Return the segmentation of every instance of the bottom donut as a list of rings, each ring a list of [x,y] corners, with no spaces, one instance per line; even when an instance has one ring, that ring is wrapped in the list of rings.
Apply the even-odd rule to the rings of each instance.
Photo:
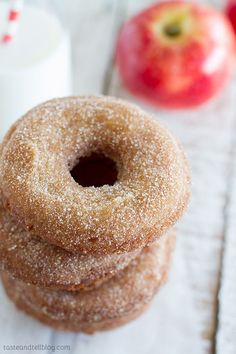
[[[91,334],[97,331],[108,330],[124,324],[134,319],[144,312],[155,294],[160,287],[166,280],[170,264],[175,238],[173,231],[161,240],[145,248],[139,256],[135,259],[122,271],[96,289],[84,292],[80,291],[73,292],[60,290],[53,290],[34,286],[12,278],[7,273],[2,273],[2,279],[6,292],[10,298],[16,305],[20,309],[44,323],[58,330],[82,332]]]

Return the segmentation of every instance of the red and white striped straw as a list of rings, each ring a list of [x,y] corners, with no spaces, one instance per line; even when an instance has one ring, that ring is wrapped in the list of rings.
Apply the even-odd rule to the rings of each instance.
[[[11,0],[10,3],[9,11],[7,19],[6,31],[5,32],[2,36],[0,41],[2,42],[0,43],[9,43],[15,36],[17,31],[19,20],[20,15],[23,7],[24,0]]]

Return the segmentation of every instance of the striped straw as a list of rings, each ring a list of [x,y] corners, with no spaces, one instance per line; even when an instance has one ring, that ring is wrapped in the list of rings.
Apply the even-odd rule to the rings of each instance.
[[[23,0],[11,0],[10,3],[10,7],[7,19],[7,25],[5,33],[2,36],[0,40],[1,43],[9,43],[15,36],[17,31],[19,20],[20,15],[23,7]]]

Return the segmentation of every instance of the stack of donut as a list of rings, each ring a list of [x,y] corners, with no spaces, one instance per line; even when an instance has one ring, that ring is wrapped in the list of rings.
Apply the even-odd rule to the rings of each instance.
[[[108,97],[71,97],[52,100],[33,109],[13,125],[5,137],[0,149],[0,263],[5,290],[17,307],[46,324],[58,329],[91,333],[95,331],[113,328],[134,319],[146,309],[154,295],[166,279],[170,263],[175,237],[172,227],[186,209],[190,193],[189,167],[181,147],[170,133],[151,117],[137,107],[120,100]]]

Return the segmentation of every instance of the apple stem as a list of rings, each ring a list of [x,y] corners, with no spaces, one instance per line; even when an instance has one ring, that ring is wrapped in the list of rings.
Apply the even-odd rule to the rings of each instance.
[[[180,28],[179,24],[173,23],[171,24],[170,24],[164,27],[164,30],[165,34],[169,36],[170,37],[175,37],[179,36],[181,32],[181,28]]]

